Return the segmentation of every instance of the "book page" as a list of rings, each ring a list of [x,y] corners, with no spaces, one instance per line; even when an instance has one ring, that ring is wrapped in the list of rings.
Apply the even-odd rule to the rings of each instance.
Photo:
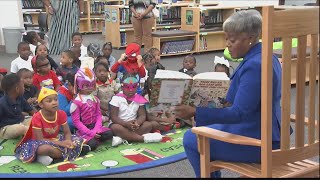
[[[205,73],[200,73],[194,76],[193,79],[196,80],[194,79],[199,79],[206,80],[204,79],[211,80],[229,80],[229,78],[226,73],[222,72],[203,72]]]
[[[186,82],[185,81],[177,80],[178,81],[172,80],[164,80],[161,82],[160,95],[159,93],[158,103],[171,103],[172,105],[176,104],[180,104],[182,100],[183,92],[184,94],[185,86]]]
[[[159,78],[160,79],[192,79],[192,77],[184,73],[177,71],[168,70],[164,70],[158,69],[156,72],[155,79]]]

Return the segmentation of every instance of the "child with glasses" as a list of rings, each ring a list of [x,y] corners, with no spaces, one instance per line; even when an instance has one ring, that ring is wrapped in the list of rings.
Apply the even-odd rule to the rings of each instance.
[[[46,87],[58,91],[59,88],[61,83],[60,82],[56,74],[52,69],[51,71],[51,66],[49,61],[46,56],[34,56],[31,62],[32,62],[32,66],[34,70],[33,81],[33,85],[37,87],[40,92],[41,88],[42,87]]]

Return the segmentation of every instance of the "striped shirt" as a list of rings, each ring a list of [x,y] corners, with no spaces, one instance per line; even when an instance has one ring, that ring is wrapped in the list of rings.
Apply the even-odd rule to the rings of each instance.
[[[133,6],[136,12],[141,14],[151,5],[153,5],[155,8],[157,0],[129,0],[129,7],[131,8]],[[151,11],[146,15],[145,14],[144,18],[148,18],[153,17],[153,12]]]

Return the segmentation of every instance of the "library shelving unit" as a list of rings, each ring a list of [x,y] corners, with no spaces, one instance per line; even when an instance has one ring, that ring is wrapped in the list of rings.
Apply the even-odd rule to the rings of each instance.
[[[40,13],[46,13],[45,10],[42,0],[21,0],[22,6],[22,11],[24,22],[24,26],[26,30],[30,30],[39,29],[38,18]]]
[[[84,0],[84,13],[80,18],[80,27],[79,29],[80,33],[100,33],[105,31],[105,18],[104,11],[105,5],[119,5],[124,3],[128,0]]]
[[[195,44],[197,53],[198,52],[213,51],[218,50],[222,50],[226,48],[225,41],[225,37],[224,33],[222,29],[223,22],[234,12],[236,7],[232,7],[212,6],[208,7],[204,6],[202,7],[186,7],[182,8],[182,22],[181,29],[186,30],[192,30],[197,32],[196,42]]]
[[[132,24],[130,19],[131,15],[131,12],[128,5],[105,5],[105,25],[106,29],[105,34],[105,41],[107,42],[111,42],[113,46],[113,47],[118,48],[126,47],[127,43],[133,42],[133,36],[134,32]]]

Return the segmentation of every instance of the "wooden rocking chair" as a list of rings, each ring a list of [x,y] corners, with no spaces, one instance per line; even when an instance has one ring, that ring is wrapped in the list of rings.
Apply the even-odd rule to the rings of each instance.
[[[200,155],[201,177],[210,177],[210,172],[222,169],[227,169],[238,173],[245,177],[319,177],[319,163],[311,161],[310,158],[319,156],[319,111],[316,111],[316,97],[319,101],[319,84],[316,83],[316,75],[319,74],[319,60],[317,60],[319,28],[319,8],[293,9],[275,11],[273,6],[264,6],[262,12],[263,21],[262,30],[262,57],[261,112],[261,140],[237,135],[205,127],[193,127],[191,131],[197,135],[198,147]],[[282,114],[281,131],[281,148],[277,150],[272,150],[272,54],[272,44],[275,37],[282,38],[283,43],[282,85],[282,91],[281,110]],[[256,146],[261,147],[261,164],[214,161],[210,162],[209,138],[235,144]],[[295,114],[290,115],[291,77],[290,79],[291,70],[290,66],[291,60],[291,41],[293,37],[298,37],[298,55],[297,76],[295,110]],[[307,39],[307,35],[311,35],[310,83],[306,84],[305,79],[306,66],[305,62]],[[295,144],[290,148],[290,122],[294,123]],[[305,104],[306,102],[310,112],[305,116]],[[305,128],[307,128],[307,143],[304,142]],[[309,98],[305,103],[305,96]]]

